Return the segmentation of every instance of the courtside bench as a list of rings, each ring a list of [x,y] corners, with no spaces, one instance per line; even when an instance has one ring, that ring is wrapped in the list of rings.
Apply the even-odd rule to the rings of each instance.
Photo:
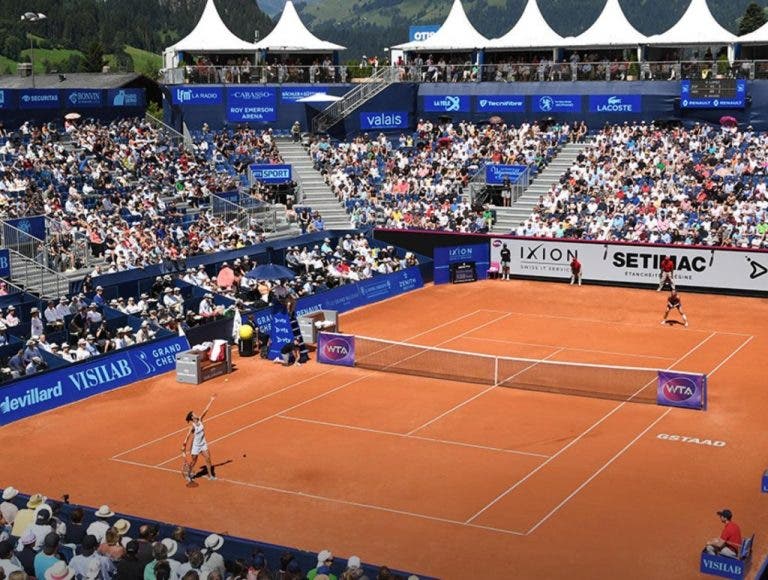
[[[743,539],[738,558],[708,554],[705,548],[701,553],[700,570],[701,573],[737,580],[743,579],[747,572],[751,559],[754,534],[751,536]]]

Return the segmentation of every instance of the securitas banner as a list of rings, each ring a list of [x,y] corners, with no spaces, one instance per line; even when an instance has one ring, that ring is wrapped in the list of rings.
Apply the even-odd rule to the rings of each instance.
[[[454,112],[470,112],[470,96],[462,95],[429,95],[423,97],[423,101],[424,105],[423,110],[426,112],[443,112],[447,113]]]
[[[380,112],[360,112],[360,126],[362,130],[392,130],[409,128],[409,114],[405,111],[384,111]]]
[[[281,90],[281,101],[284,102],[295,103],[301,99],[308,97],[317,93],[328,93],[328,86],[312,85],[309,86],[305,86],[283,87]]]
[[[19,109],[55,109],[60,107],[59,90],[41,90],[30,90],[20,92],[19,101]]]
[[[511,184],[516,184],[529,168],[524,165],[514,165],[488,164],[486,167],[486,183],[489,185],[502,185],[505,178],[508,178]]]
[[[64,106],[71,109],[76,108],[99,108],[103,106],[103,91],[99,90],[80,89],[78,90],[69,90],[65,92],[64,99]]]
[[[589,112],[594,113],[609,113],[613,114],[636,113],[642,112],[642,95],[589,95]]]
[[[351,335],[346,335],[322,332],[318,334],[317,357],[317,361],[321,363],[342,366],[354,366],[355,360],[355,337]]]
[[[173,337],[102,356],[14,382],[0,388],[0,426],[33,415],[169,371],[175,369],[175,355],[190,348],[185,337]]]
[[[541,96],[532,96],[532,107],[534,112],[553,113],[580,113],[582,109],[582,96],[578,95],[545,95]]]
[[[186,86],[172,88],[172,104],[177,105],[181,104],[186,105],[220,105],[223,101],[223,91],[221,87]]]
[[[146,103],[145,89],[118,89],[108,91],[108,102],[114,107],[144,107]]]
[[[236,87],[227,89],[227,120],[234,122],[268,122],[277,120],[277,103],[276,90],[272,88],[256,86],[258,87]]]
[[[292,177],[292,165],[258,165],[254,164],[249,166],[252,178],[252,181],[258,181],[264,183],[279,184],[291,181]]]
[[[657,402],[660,405],[702,410],[706,409],[706,395],[707,379],[706,375],[683,373],[671,371],[658,371]]]
[[[524,96],[491,95],[485,96],[476,96],[476,112],[483,112],[494,113],[505,112],[526,112],[526,101]]]

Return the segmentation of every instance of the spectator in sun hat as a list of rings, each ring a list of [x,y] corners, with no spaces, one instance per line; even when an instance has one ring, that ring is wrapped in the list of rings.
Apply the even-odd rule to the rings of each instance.
[[[341,580],[358,580],[364,577],[364,571],[362,567],[361,559],[357,556],[351,556],[347,561],[347,567],[340,577]]]
[[[48,328],[58,330],[63,326],[63,315],[60,315],[58,311],[54,300],[49,300],[43,314],[44,320]]]
[[[318,555],[316,568],[310,570],[307,574],[307,580],[314,580],[315,577],[319,575],[324,575],[331,580],[337,580],[337,577],[331,573],[331,567],[333,563],[333,556],[331,550],[322,550]]]
[[[8,308],[8,311],[5,317],[5,323],[7,327],[12,328],[18,326],[20,322],[20,320],[16,312],[16,309],[14,305],[10,305]]]
[[[92,356],[87,347],[87,342],[85,338],[80,338],[77,344],[77,348],[75,352],[75,360],[79,361],[88,359]]]
[[[44,580],[71,580],[74,576],[74,572],[64,561],[60,560],[45,569],[44,575],[38,575],[37,578],[44,578]]]
[[[76,358],[75,354],[73,353],[71,348],[69,344],[65,342],[62,344],[60,356],[65,360],[69,362],[75,362]]]
[[[133,539],[127,544],[125,556],[116,564],[116,573],[113,580],[143,580],[143,575],[144,566],[138,559],[139,543]]]
[[[34,357],[41,357],[42,355],[38,346],[38,342],[35,338],[31,338],[26,342],[26,347],[23,354],[23,359],[25,363],[29,363]]]
[[[29,497],[25,508],[18,511],[14,521],[14,523],[11,534],[12,535],[20,538],[27,529],[35,520],[35,510],[46,501],[46,497],[38,493]]]
[[[60,537],[55,532],[51,532],[46,535],[43,544],[42,551],[38,552],[34,559],[34,569],[36,578],[49,578],[45,574],[48,569],[57,564],[60,560],[63,564],[63,558],[59,552]]]
[[[36,338],[44,333],[44,324],[40,316],[40,312],[37,307],[33,307],[30,311],[30,333],[31,337]]]
[[[205,539],[203,552],[204,556],[204,567],[218,570],[223,578],[226,573],[224,557],[219,552],[224,543],[223,537],[217,534],[211,534]]]
[[[8,486],[3,490],[2,497],[2,503],[0,503],[0,514],[7,523],[12,525],[19,510],[17,503],[15,499],[18,495],[18,490],[12,486]]]
[[[93,302],[99,307],[103,307],[105,305],[104,290],[102,286],[96,286],[96,293],[93,298]]]
[[[58,305],[56,307],[57,316],[57,320],[63,321],[66,316],[73,314],[70,309],[69,302],[68,298],[65,296],[60,297]]]
[[[43,546],[43,544],[46,537],[53,529],[51,520],[52,510],[50,506],[44,503],[38,506],[35,511],[35,520],[24,531],[24,533],[32,532],[35,536],[36,540],[35,539],[34,549],[38,552]]]
[[[102,505],[94,514],[96,520],[87,527],[86,534],[93,535],[99,544],[103,540],[106,533],[110,526],[109,521],[115,515],[108,505]]]

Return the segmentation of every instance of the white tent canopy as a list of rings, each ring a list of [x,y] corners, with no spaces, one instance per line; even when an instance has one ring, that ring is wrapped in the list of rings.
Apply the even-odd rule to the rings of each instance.
[[[691,0],[689,7],[677,23],[665,32],[648,38],[647,44],[651,46],[722,45],[738,42],[738,38],[720,25],[712,15],[705,0]]]
[[[584,32],[576,37],[568,37],[564,39],[562,46],[570,48],[581,48],[592,47],[596,48],[627,47],[637,46],[646,42],[647,37],[635,29],[626,17],[620,5],[618,0],[607,0],[605,6],[597,20]]]
[[[451,50],[464,51],[485,48],[489,41],[474,28],[467,17],[460,0],[454,0],[450,13],[438,31],[428,39],[421,41],[415,41],[391,47],[408,51],[447,51]]]
[[[206,6],[198,23],[190,34],[166,50],[179,52],[214,53],[238,53],[247,52],[252,54],[257,50],[254,44],[244,41],[232,33],[223,22],[216,8],[213,0],[207,0]]]
[[[740,44],[761,44],[768,45],[768,22],[756,30],[743,36],[737,37],[737,42]]]
[[[564,39],[552,29],[543,17],[536,0],[529,0],[520,18],[513,28],[504,36],[491,40],[486,47],[492,49],[538,49],[548,47],[559,47]]]
[[[259,49],[274,52],[294,53],[329,52],[344,50],[345,47],[329,42],[321,40],[315,36],[309,31],[301,20],[291,0],[287,1],[279,20],[272,31],[262,40],[254,45]]]

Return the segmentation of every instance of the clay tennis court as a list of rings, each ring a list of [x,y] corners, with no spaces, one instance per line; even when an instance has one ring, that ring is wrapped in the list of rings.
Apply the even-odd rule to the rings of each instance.
[[[715,510],[729,507],[745,535],[757,532],[752,574],[764,557],[765,499],[760,492],[760,477],[768,462],[766,454],[764,357],[767,346],[768,303],[761,299],[682,294],[691,327],[660,325],[666,295],[654,291],[516,281],[489,281],[461,286],[433,286],[341,316],[344,332],[443,348],[516,357],[704,372],[709,375],[709,409],[703,412],[320,365],[285,368],[256,358],[238,359],[236,373],[196,387],[177,383],[171,374],[9,425],[1,430],[3,479],[24,491],[56,497],[68,492],[74,502],[95,505],[106,503],[118,511],[309,550],[331,549],[337,554],[444,578],[698,578],[698,558],[704,540],[721,532]],[[213,392],[219,395],[205,424],[208,437],[220,479],[187,489],[179,471],[185,412],[202,409]],[[669,440],[664,434],[697,438],[698,443]]]

